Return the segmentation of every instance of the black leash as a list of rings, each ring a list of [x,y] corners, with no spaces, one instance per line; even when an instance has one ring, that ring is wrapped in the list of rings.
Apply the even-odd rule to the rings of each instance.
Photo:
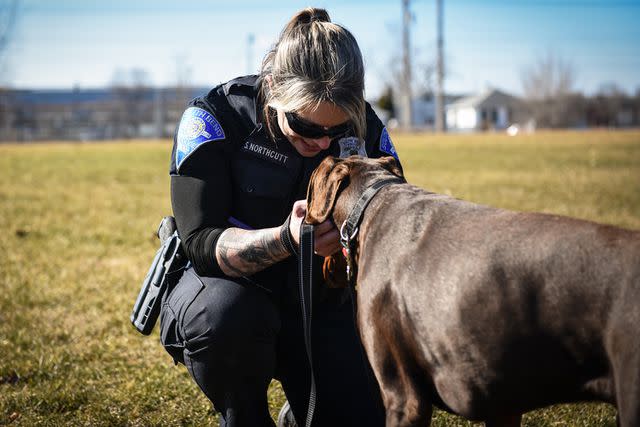
[[[357,317],[357,304],[356,297],[353,286],[347,286],[352,310],[352,316],[353,326],[359,339],[358,346],[362,366],[365,372],[365,376],[368,383],[368,390],[372,401],[376,401],[381,397],[378,393],[374,392],[379,389],[377,380],[370,369],[366,368],[369,366],[369,361],[363,344],[358,326]],[[376,406],[380,419],[385,419],[384,406]]]
[[[312,301],[313,267],[314,243],[313,226],[302,222],[300,231],[299,266],[299,286],[301,305],[303,320],[303,326],[305,345],[309,363],[311,376],[311,385],[309,397],[309,401],[305,425],[307,427],[311,427],[314,412],[316,403],[316,386],[313,365],[311,339]]]

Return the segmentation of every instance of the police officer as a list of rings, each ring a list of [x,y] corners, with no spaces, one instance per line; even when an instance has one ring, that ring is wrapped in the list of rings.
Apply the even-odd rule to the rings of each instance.
[[[347,156],[353,154],[374,157],[397,155],[384,127],[364,98],[364,66],[359,48],[350,31],[331,22],[327,11],[308,7],[295,15],[285,27],[273,49],[265,56],[260,75],[237,78],[192,101],[183,115],[175,137],[170,170],[172,207],[184,248],[190,262],[175,288],[165,297],[161,313],[161,341],[176,362],[184,363],[193,379],[211,401],[227,426],[273,426],[268,410],[267,389],[272,377],[280,380],[299,426],[304,424],[310,389],[310,371],[305,349],[297,284],[296,250],[300,226],[305,213],[305,195],[311,173],[325,156]],[[312,344],[317,393],[314,425],[383,425],[384,415],[378,388],[359,341],[346,291],[323,287],[321,271],[315,273]],[[316,265],[340,248],[338,231],[328,220],[315,228]]]

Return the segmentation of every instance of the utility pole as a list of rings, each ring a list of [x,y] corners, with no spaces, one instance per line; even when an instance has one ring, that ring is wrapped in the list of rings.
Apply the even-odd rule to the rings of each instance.
[[[412,123],[412,104],[411,81],[411,63],[410,42],[409,38],[410,34],[411,14],[409,7],[409,0],[402,0],[403,24],[402,36],[403,58],[403,69],[401,87],[401,126],[406,130],[411,129]]]
[[[249,33],[247,39],[247,50],[246,55],[247,55],[246,59],[247,63],[246,64],[246,74],[252,74],[257,73],[253,66],[253,46],[255,41],[255,37],[253,33]]]
[[[436,132],[446,132],[446,124],[444,106],[444,69],[443,46],[443,0],[436,0],[437,28],[437,77],[435,102],[436,106],[435,128]]]

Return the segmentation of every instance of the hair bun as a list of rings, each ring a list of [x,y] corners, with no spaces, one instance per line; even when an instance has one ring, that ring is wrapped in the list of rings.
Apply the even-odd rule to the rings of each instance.
[[[332,22],[328,13],[325,9],[317,8],[313,8],[309,7],[302,10],[292,17],[288,26],[292,28],[305,24],[309,24],[316,21],[321,22]]]

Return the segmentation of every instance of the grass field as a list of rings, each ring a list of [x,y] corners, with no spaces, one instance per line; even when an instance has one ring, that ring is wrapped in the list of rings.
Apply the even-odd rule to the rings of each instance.
[[[156,249],[155,227],[163,215],[170,213],[168,163],[171,144],[167,141],[79,144],[0,145],[0,396],[0,424],[25,425],[214,425],[218,424],[205,397],[192,382],[183,366],[175,367],[159,343],[157,333],[143,338],[129,324],[129,314],[141,281]],[[640,229],[640,131],[616,132],[595,131],[544,133],[515,137],[494,134],[461,136],[393,135],[409,181],[422,187],[476,202],[513,209],[551,212]],[[525,426],[615,426],[615,411],[604,404],[561,405],[526,415]],[[434,426],[468,425],[464,420],[437,412]],[[270,393],[272,412],[275,416],[285,397],[275,383]]]

